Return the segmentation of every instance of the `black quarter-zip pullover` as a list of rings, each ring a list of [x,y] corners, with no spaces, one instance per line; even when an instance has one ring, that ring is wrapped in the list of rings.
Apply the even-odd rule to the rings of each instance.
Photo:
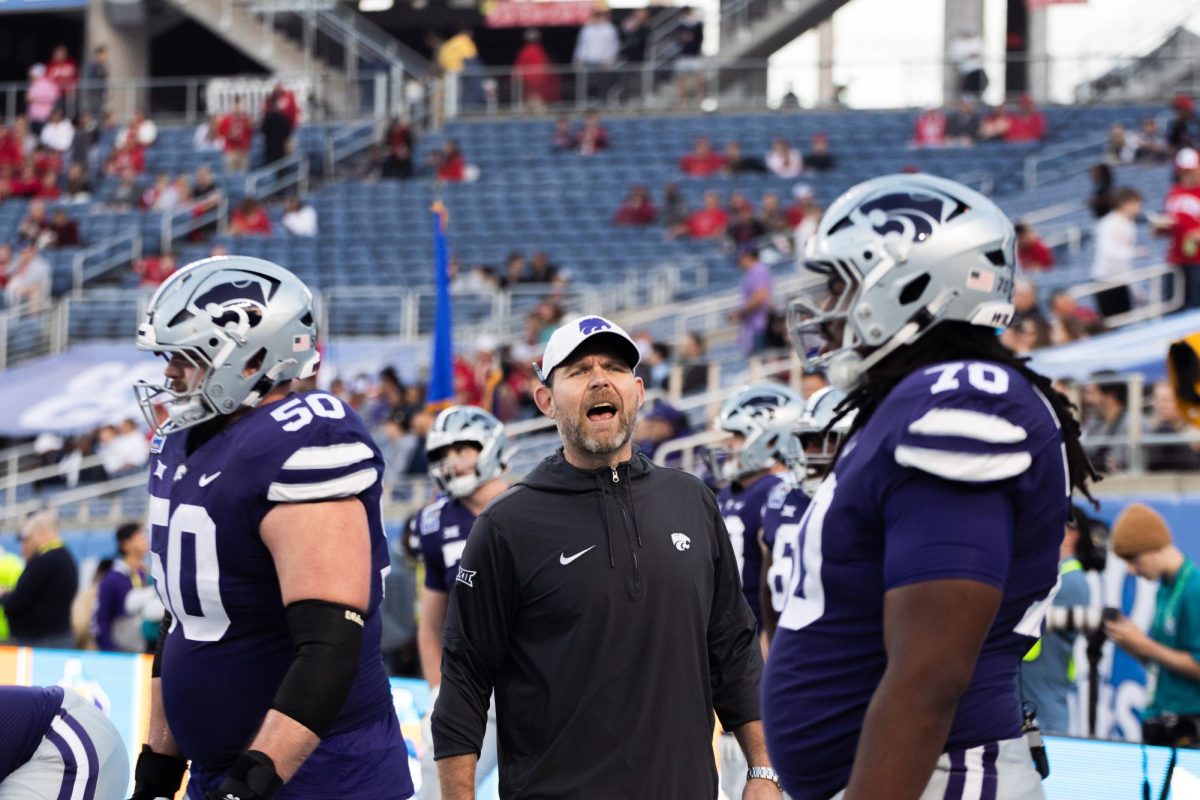
[[[711,745],[714,709],[726,731],[760,718],[758,697],[762,663],[753,616],[742,596],[735,558],[714,498],[701,482],[678,470],[656,467],[641,453],[614,469],[582,470],[568,464],[559,450],[483,511],[472,529],[450,600],[444,638],[441,691],[431,718],[436,758],[480,752],[490,695],[495,690],[499,728],[500,795],[506,800],[617,800],[621,799],[704,800],[717,797],[717,777]]]

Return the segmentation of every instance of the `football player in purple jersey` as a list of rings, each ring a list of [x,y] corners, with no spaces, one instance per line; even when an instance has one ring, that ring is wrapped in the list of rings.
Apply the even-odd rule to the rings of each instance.
[[[135,800],[174,796],[188,767],[188,800],[309,800],[338,797],[402,800],[413,795],[406,754],[380,652],[382,580],[390,562],[381,517],[382,457],[358,415],[335,396],[319,391],[293,392],[293,381],[312,377],[319,362],[311,293],[295,275],[268,261],[238,256],[204,259],[174,273],[156,292],[137,331],[137,347],[165,357],[164,383],[139,382],[135,389],[154,434],[149,467],[151,562],[157,590],[166,610],[153,669],[149,734],[135,768]]]
[[[462,405],[449,407],[438,414],[426,438],[429,474],[441,494],[436,501],[422,509],[417,523],[425,572],[418,629],[418,646],[423,674],[431,689],[430,708],[436,700],[441,682],[442,639],[450,593],[456,582],[459,562],[476,516],[508,487],[501,478],[507,467],[507,444],[503,423],[479,407]],[[426,751],[422,760],[421,800],[435,800],[441,796],[428,714],[422,727]],[[496,732],[493,703],[476,773],[478,782],[486,780],[496,766]]]
[[[955,182],[924,175],[897,175],[866,181],[844,194],[824,214],[803,266],[809,279],[789,307],[789,327],[806,369],[821,368],[847,396],[838,413],[857,412],[849,435],[803,516],[786,597],[764,673],[762,706],[770,756],[793,800],[1011,799],[1044,797],[1023,728],[1016,678],[1021,658],[1037,639],[1056,584],[1058,552],[1072,486],[1086,493],[1092,470],[1079,443],[1079,428],[1067,400],[1000,343],[996,331],[1011,322],[1015,237],[1011,223],[989,199]]]

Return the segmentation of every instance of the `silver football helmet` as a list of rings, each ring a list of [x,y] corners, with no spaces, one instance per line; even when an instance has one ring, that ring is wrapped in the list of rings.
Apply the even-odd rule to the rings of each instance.
[[[133,388],[148,422],[157,435],[170,434],[259,403],[274,385],[293,379],[312,377],[320,363],[311,292],[297,276],[273,263],[252,257],[232,256],[199,260],[175,272],[157,289],[137,330],[137,348],[165,356],[183,355],[195,369],[191,385],[184,388],[138,380]]]
[[[710,473],[718,480],[724,482],[736,481],[748,475],[782,464],[793,465],[800,457],[798,440],[792,433],[803,411],[804,401],[799,395],[781,384],[767,383],[745,388],[726,401],[713,425],[715,431],[742,437],[738,447],[714,445],[708,447],[705,456]]]
[[[835,410],[845,397],[845,393],[831,386],[818,389],[805,402],[803,412],[794,430],[797,446],[802,454],[798,464],[797,474],[803,491],[811,497],[827,473],[836,455],[842,440],[849,431],[857,412],[852,411],[842,417],[830,428],[831,423],[836,415]]]
[[[1015,234],[1011,222],[989,198],[951,180],[919,174],[886,176],[861,183],[840,196],[825,213],[804,255],[803,268],[809,279],[788,308],[789,331],[806,369],[825,369],[832,384],[847,392],[856,387],[867,371],[901,346],[910,344],[939,322],[956,320],[996,328],[1008,327],[1013,315],[1012,294],[1015,265]]]
[[[494,416],[481,408],[460,404],[446,409],[438,414],[426,438],[426,448],[429,475],[440,490],[456,498],[468,497],[485,483],[502,475],[508,465],[507,441],[504,425]],[[458,476],[446,459],[449,448],[460,444],[473,444],[479,448],[474,469],[469,475]]]

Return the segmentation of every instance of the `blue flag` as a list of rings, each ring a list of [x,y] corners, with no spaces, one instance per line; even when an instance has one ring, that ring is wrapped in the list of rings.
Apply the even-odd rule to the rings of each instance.
[[[427,394],[427,405],[432,409],[442,408],[452,404],[455,400],[452,329],[453,330],[448,251],[446,237],[446,225],[448,214],[443,204],[438,200],[433,206],[433,229],[436,300],[434,332],[432,343],[432,359]]]

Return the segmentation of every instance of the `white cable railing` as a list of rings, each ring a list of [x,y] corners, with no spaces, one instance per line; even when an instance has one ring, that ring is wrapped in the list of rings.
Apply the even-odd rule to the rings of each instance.
[[[1183,272],[1179,266],[1170,264],[1159,264],[1135,270],[1117,280],[1099,281],[1095,280],[1071,287],[1068,292],[1073,299],[1093,298],[1105,291],[1116,288],[1126,288],[1134,297],[1144,289],[1147,296],[1145,302],[1137,304],[1131,311],[1104,317],[1106,326],[1111,329],[1135,323],[1159,318],[1182,308],[1185,300]]]

